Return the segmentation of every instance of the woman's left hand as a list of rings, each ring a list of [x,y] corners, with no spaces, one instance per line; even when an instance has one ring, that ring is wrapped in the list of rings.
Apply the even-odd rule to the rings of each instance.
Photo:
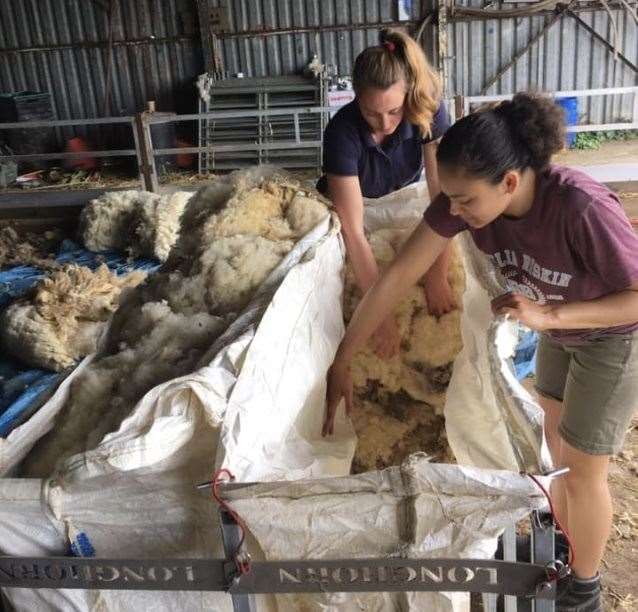
[[[522,324],[531,329],[538,331],[543,331],[552,328],[551,321],[551,306],[547,305],[540,305],[522,295],[514,293],[508,293],[494,299],[491,304],[494,315],[508,315]]]

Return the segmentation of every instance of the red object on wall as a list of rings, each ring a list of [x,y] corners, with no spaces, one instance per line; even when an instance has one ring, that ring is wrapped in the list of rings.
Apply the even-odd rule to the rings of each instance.
[[[181,153],[176,155],[176,163],[178,167],[184,169],[191,168],[195,163],[195,155],[191,153]],[[194,145],[188,141],[177,138],[176,143],[177,148],[184,148],[193,147]]]
[[[97,168],[97,160],[92,157],[80,157],[76,158],[67,158],[65,161],[65,167],[73,169],[77,169],[92,170]],[[79,153],[91,150],[86,141],[80,137],[74,137],[67,141],[65,151],[71,153]]]

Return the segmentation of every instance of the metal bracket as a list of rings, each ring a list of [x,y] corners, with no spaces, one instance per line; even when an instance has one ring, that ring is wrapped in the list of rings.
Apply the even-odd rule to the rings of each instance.
[[[555,559],[555,537],[554,524],[551,515],[533,511],[532,516],[533,527],[531,537],[532,548],[531,557],[533,563],[545,565],[549,569],[554,569]],[[537,597],[534,604],[534,612],[554,612],[554,601],[556,594],[556,581],[548,579],[538,585],[537,592],[550,596],[551,600],[547,601],[543,598]]]
[[[250,594],[243,594],[235,593],[236,588],[239,584],[241,579],[234,561],[227,561],[226,565],[227,591],[231,594],[234,612],[251,612],[256,609],[255,604],[254,596]],[[220,515],[223,546],[227,559],[232,559],[241,540],[241,532],[238,525],[226,511],[220,509]]]

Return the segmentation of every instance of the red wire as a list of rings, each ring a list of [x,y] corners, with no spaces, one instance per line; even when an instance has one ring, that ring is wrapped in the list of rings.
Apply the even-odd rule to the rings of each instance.
[[[540,489],[548,500],[551,515],[555,524],[563,533],[567,541],[569,553],[568,556],[568,565],[572,567],[575,559],[575,550],[571,539],[567,530],[561,524],[555,512],[552,500],[550,495],[548,492],[538,479],[533,474],[526,474]]]
[[[212,496],[224,511],[228,513],[240,528],[241,536],[239,543],[234,553],[234,560],[240,574],[246,574],[250,572],[250,560],[241,560],[241,550],[245,540],[245,536],[247,529],[245,523],[241,518],[229,505],[221,496],[219,490],[219,486],[224,482],[229,482],[235,480],[234,476],[228,469],[224,468],[216,471],[213,476],[212,481]],[[228,481],[222,478],[225,474],[228,478]]]

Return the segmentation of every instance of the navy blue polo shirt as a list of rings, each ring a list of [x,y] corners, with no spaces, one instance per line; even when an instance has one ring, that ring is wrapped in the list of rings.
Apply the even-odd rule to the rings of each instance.
[[[430,136],[424,139],[421,135],[418,127],[403,119],[395,131],[380,145],[374,142],[369,126],[361,114],[357,101],[355,100],[340,109],[329,122],[324,132],[323,151],[323,172],[343,176],[358,176],[363,197],[374,198],[383,196],[418,180],[423,166],[422,145],[433,140],[438,140],[450,126],[449,115],[442,103],[433,118]],[[322,194],[327,194],[327,182],[325,174],[317,182],[317,188]]]

